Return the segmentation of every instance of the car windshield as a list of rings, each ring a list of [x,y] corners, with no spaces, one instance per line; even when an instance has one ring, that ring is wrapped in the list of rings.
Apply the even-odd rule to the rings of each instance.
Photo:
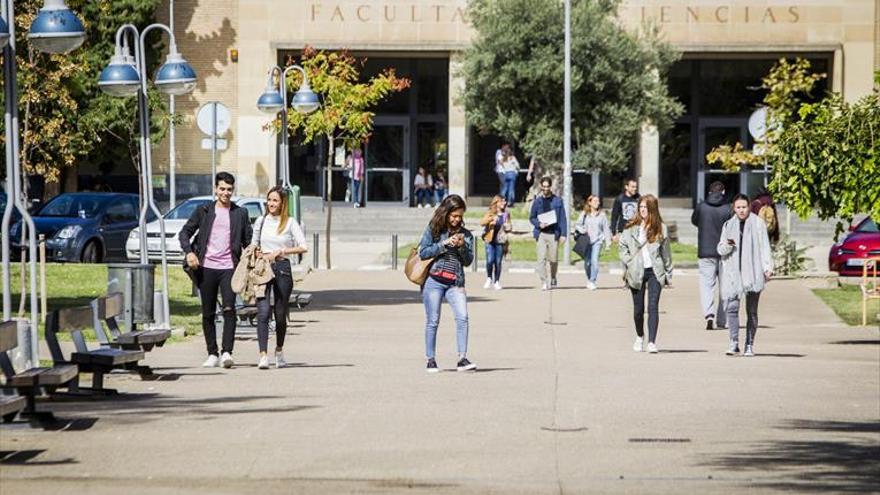
[[[77,195],[63,194],[49,201],[39,212],[39,216],[48,217],[75,217],[88,218],[96,216],[108,198],[94,195]]]
[[[211,199],[189,199],[168,212],[164,217],[166,219],[189,219],[190,217],[197,207],[211,202]]]
[[[880,232],[880,229],[876,223],[876,222],[871,219],[867,219],[859,225],[855,232],[864,233],[876,233]]]

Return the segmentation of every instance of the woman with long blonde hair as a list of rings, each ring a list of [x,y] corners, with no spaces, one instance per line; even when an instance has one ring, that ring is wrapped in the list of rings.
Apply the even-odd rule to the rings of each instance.
[[[626,226],[620,238],[619,255],[625,267],[624,279],[632,294],[634,309],[634,323],[637,336],[633,345],[633,350],[640,353],[643,349],[644,334],[645,295],[648,294],[648,328],[649,332],[647,351],[651,353],[657,353],[656,339],[659,322],[659,301],[662,287],[671,281],[673,267],[667,226],[663,223],[657,198],[651,194],[640,197],[637,213]]]
[[[289,300],[294,284],[292,276],[291,265],[295,255],[307,252],[306,243],[302,230],[295,219],[289,217],[287,192],[280,186],[274,186],[267,194],[266,211],[258,225],[252,241],[257,245],[263,258],[270,262],[275,276],[273,280],[267,284],[265,296],[257,299],[257,329],[260,357],[258,369],[269,369],[269,360],[267,354],[269,321],[273,308],[271,301],[274,294],[274,310],[276,341],[275,362],[277,369],[287,366],[283,353],[283,347],[286,334]]]
[[[508,241],[507,237],[512,228],[510,215],[507,209],[507,200],[503,197],[497,194],[492,200],[489,207],[479,223],[484,228],[482,236],[486,252],[486,267],[487,277],[483,288],[488,289],[494,285],[494,289],[498,290],[502,288],[500,280],[504,252]]]
[[[576,236],[586,235],[589,243],[584,258],[584,266],[587,279],[587,288],[595,291],[599,268],[599,259],[603,244],[610,245],[611,241],[611,234],[608,219],[601,207],[600,198],[596,195],[592,194],[587,197],[582,211],[575,225]]]

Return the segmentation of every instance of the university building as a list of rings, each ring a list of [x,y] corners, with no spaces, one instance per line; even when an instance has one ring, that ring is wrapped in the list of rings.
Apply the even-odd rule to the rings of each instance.
[[[203,136],[194,123],[199,106],[217,100],[230,108],[232,117],[227,149],[219,153],[218,169],[236,174],[241,195],[260,195],[277,180],[276,164],[279,138],[263,129],[271,117],[257,111],[255,102],[266,86],[268,68],[296,58],[305,45],[332,50],[344,48],[366,59],[366,77],[390,66],[413,82],[411,88],[382,103],[377,110],[374,132],[366,148],[367,202],[410,204],[411,183],[418,166],[447,171],[450,190],[473,199],[490,196],[498,190],[492,167],[498,138],[480,135],[466,123],[466,109],[457,104],[456,92],[465,82],[456,75],[461,53],[472,37],[464,0],[176,0],[174,22],[180,50],[195,66],[201,81],[192,96],[177,99],[177,109],[187,120],[176,132],[177,198],[210,192],[211,154],[200,146]],[[828,73],[819,90],[840,91],[849,102],[870,93],[880,54],[880,0],[627,0],[621,5],[620,20],[632,30],[651,18],[660,26],[666,39],[684,53],[669,73],[669,88],[687,109],[662,136],[647,125],[641,133],[628,172],[640,179],[641,191],[659,195],[665,203],[687,207],[702,197],[710,181],[722,179],[731,191],[753,192],[764,182],[761,171],[732,174],[716,170],[703,159],[707,151],[719,143],[740,141],[751,144],[746,121],[764,95],[755,89],[777,58],[798,56],[810,59],[814,70]],[[291,179],[307,195],[320,196],[325,189],[326,144],[294,145],[290,149]],[[576,193],[597,192],[607,197],[619,191],[620,176],[589,175],[589,164],[574,164]],[[168,173],[169,154],[167,140],[154,151],[155,184],[162,185]],[[343,184],[342,171],[334,171],[334,184]],[[167,3],[158,19],[168,23]],[[334,199],[340,198],[344,187],[334,186]]]

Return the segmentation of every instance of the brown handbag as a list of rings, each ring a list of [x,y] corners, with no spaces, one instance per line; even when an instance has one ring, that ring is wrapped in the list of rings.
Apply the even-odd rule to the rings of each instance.
[[[418,252],[418,247],[413,247],[405,263],[404,272],[408,280],[417,285],[422,286],[425,282],[428,275],[429,269],[435,258],[421,259]]]

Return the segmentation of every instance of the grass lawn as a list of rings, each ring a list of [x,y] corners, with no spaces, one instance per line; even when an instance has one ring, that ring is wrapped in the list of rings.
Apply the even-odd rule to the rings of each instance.
[[[510,247],[510,261],[536,262],[536,254],[535,241],[530,238],[524,239],[519,238],[511,240]],[[697,247],[685,244],[672,243],[672,254],[674,263],[697,263]],[[619,260],[617,246],[613,244],[610,249],[604,248],[600,256],[600,262],[615,262]],[[409,255],[410,251],[416,244],[411,243],[399,248],[398,258],[405,258]],[[485,258],[485,250],[482,239],[477,238],[478,259],[482,262]],[[573,253],[572,261],[580,261],[581,257]]]
[[[102,264],[62,264],[50,263],[46,265],[47,305],[49,311],[67,307],[87,305],[92,299],[106,294],[107,280],[107,266]],[[184,328],[187,335],[201,332],[201,312],[199,298],[190,296],[192,283],[177,263],[168,265],[169,277],[169,292],[172,326]],[[12,293],[14,314],[18,310],[20,287],[20,263],[12,263]],[[160,281],[161,267],[157,266],[155,288],[161,289]],[[93,332],[89,332],[88,338],[94,338]],[[41,323],[40,335],[44,330]]]
[[[821,299],[844,321],[850,325],[861,325],[862,312],[862,297],[860,288],[856,285],[846,285],[832,289],[813,289],[813,292]],[[880,312],[880,303],[877,300],[869,301],[868,310],[868,325],[877,325],[876,315]]]

